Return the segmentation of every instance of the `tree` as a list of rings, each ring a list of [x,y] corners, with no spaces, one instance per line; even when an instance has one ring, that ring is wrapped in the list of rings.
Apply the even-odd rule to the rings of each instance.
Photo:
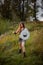
[[[10,6],[11,0],[4,0],[4,4],[2,6],[2,12],[1,10],[2,17],[7,18],[11,18],[12,17],[11,12]]]
[[[36,14],[36,0],[32,0],[32,1],[34,4],[34,14],[33,15],[35,19],[35,21],[37,21]]]
[[[19,15],[19,17],[20,17],[22,21],[26,20],[27,10],[28,12],[28,0],[13,0],[13,4],[15,5],[13,5],[15,12],[16,10],[17,15]]]

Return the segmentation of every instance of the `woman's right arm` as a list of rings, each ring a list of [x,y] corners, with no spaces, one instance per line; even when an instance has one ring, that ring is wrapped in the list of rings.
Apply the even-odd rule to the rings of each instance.
[[[20,27],[18,27],[18,28],[15,32],[16,34],[20,32]]]
[[[13,31],[14,34],[16,34],[20,32],[20,27],[18,27],[18,28],[15,32]]]

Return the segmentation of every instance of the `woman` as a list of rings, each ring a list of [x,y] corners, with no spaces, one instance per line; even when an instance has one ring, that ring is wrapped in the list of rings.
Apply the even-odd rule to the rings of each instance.
[[[25,51],[25,40],[23,40],[23,39],[19,37],[19,53],[23,52],[21,53],[23,53],[23,57],[25,57],[26,56]],[[18,33],[21,34],[21,33],[25,28],[25,26],[23,22],[22,21],[19,25],[18,29],[13,33],[16,34]]]

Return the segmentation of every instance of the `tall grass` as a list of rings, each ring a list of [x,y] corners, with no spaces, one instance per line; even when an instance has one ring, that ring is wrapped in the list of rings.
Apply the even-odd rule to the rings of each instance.
[[[26,27],[30,30],[30,37],[26,42],[26,46],[25,44],[26,48],[26,58],[23,58],[22,54],[18,54],[18,47],[19,49],[18,42],[19,44],[18,39],[18,34],[16,35],[13,34],[12,31],[15,31],[18,26],[18,24],[12,24],[15,22],[12,22],[5,20],[0,19],[0,33],[2,34],[3,33],[4,36],[1,37],[0,35],[0,65],[43,65],[43,24],[41,23],[32,23],[28,22],[30,23],[25,23]],[[4,35],[5,32],[7,34]]]

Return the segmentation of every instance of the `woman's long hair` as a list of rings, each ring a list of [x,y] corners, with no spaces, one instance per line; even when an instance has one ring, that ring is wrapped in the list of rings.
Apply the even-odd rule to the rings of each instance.
[[[23,25],[23,28],[25,28],[25,26],[23,22],[21,22],[19,23]]]

